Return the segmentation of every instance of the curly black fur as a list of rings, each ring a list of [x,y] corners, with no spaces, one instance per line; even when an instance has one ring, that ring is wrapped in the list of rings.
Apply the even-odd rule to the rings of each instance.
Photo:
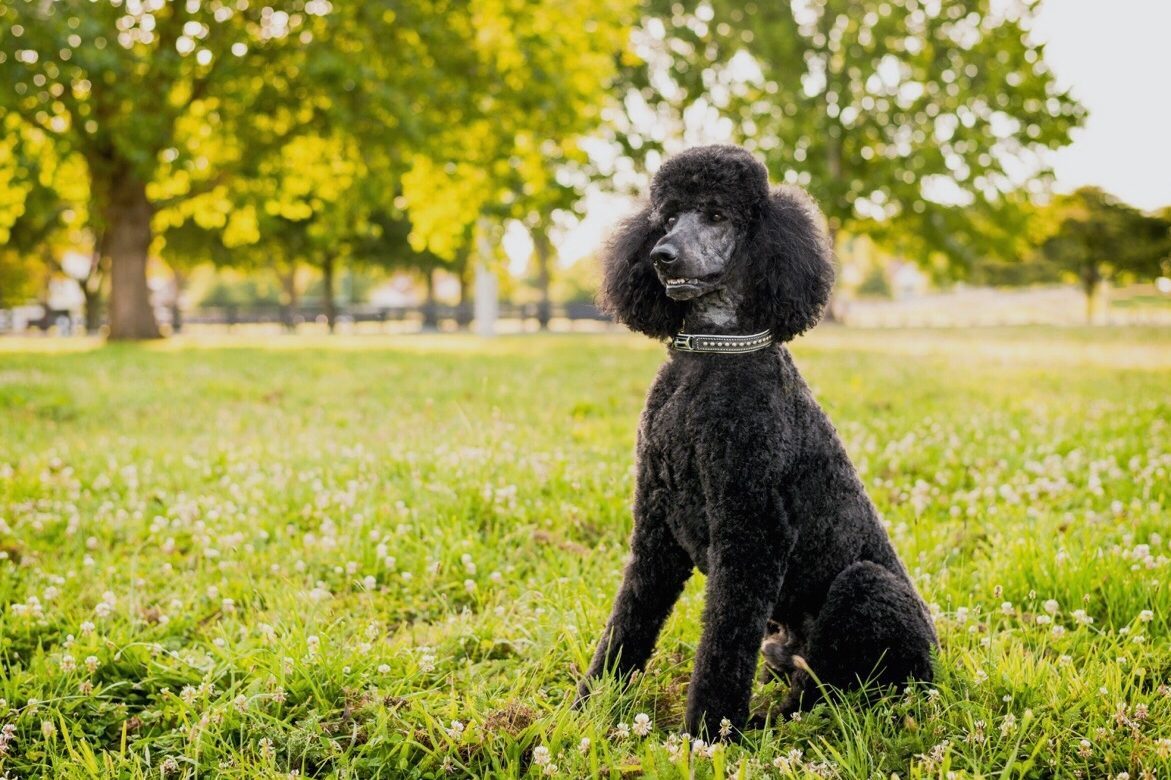
[[[588,694],[588,681],[610,669],[623,676],[645,665],[663,623],[695,567],[707,575],[703,631],[688,692],[686,729],[714,736],[725,717],[737,728],[745,727],[758,654],[773,624],[763,649],[768,669],[792,682],[783,712],[811,706],[822,693],[809,672],[824,684],[847,689],[867,680],[889,685],[931,678],[936,637],[930,616],[897,555],[830,421],[815,401],[783,343],[769,349],[741,355],[671,352],[649,393],[639,428],[632,556],[610,618],[579,693],[579,701]],[[830,249],[815,208],[803,191],[787,188],[769,190],[765,168],[742,148],[720,146],[693,149],[668,161],[653,179],[650,205],[622,225],[605,253],[602,302],[623,324],[660,340],[676,333],[687,318],[690,331],[749,334],[768,327],[783,342],[815,325],[826,303],[833,280]],[[718,208],[736,227],[736,243],[724,281],[738,302],[734,322],[705,321],[702,298],[681,303],[668,297],[648,254],[664,234],[662,214]]]

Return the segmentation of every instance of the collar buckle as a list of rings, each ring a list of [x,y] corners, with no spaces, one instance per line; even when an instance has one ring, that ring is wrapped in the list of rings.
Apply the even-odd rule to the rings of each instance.
[[[692,344],[692,334],[682,333],[678,333],[675,337],[672,345],[674,349],[681,351],[694,351],[694,348]]]

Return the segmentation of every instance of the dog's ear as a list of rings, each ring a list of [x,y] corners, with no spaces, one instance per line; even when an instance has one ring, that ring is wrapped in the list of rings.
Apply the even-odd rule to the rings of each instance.
[[[682,326],[686,305],[668,298],[663,285],[657,277],[650,258],[650,251],[665,232],[654,217],[652,209],[648,206],[622,223],[611,237],[603,252],[602,261],[602,282],[598,301],[601,309],[632,329],[657,339],[665,339],[674,335]]]
[[[832,248],[822,224],[824,219],[808,194],[798,188],[780,187],[772,191],[763,209],[758,229],[749,246],[751,273],[763,276],[763,284],[753,285],[761,294],[745,301],[748,309],[741,313],[753,320],[759,320],[764,311],[763,325],[769,327],[778,341],[787,341],[813,327],[819,319],[828,301],[833,284]]]

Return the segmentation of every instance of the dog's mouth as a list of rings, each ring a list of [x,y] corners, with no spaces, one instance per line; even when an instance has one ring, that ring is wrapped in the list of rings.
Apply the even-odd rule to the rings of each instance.
[[[721,274],[711,274],[706,276],[696,277],[660,277],[668,296],[675,300],[689,300],[709,292],[717,286]]]

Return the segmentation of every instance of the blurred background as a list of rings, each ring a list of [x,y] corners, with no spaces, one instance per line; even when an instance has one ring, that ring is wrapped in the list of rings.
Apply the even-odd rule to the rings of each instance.
[[[1171,26],[1171,6],[1161,0],[1048,0],[795,0],[788,2],[621,0],[377,0],[362,3],[165,0],[6,0],[0,8],[0,332],[147,339],[190,330],[229,333],[566,330],[606,328],[593,304],[597,248],[666,156],[695,144],[741,143],[766,161],[773,181],[800,184],[816,197],[828,218],[840,266],[830,319],[859,326],[1171,322],[1171,105],[1150,85],[1171,71],[1171,53],[1161,38]]]

